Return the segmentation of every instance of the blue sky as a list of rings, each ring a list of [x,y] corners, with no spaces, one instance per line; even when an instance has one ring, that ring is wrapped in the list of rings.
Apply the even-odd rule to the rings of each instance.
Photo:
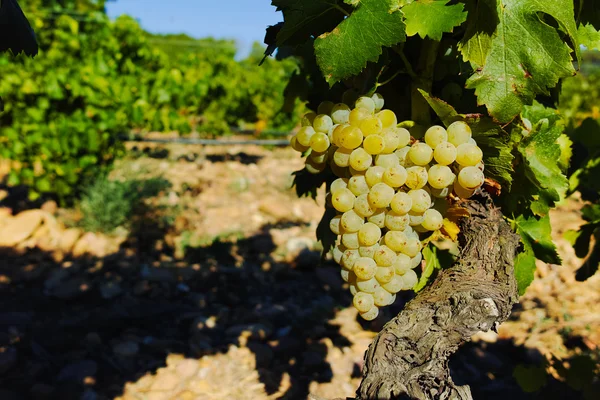
[[[254,41],[263,41],[266,27],[282,20],[282,15],[270,4],[271,0],[117,0],[106,4],[108,14],[112,18],[122,14],[127,14],[139,20],[142,26],[147,30],[154,33],[184,33],[197,38],[212,36],[216,38],[224,38],[235,39],[238,44],[239,56],[246,56]]]

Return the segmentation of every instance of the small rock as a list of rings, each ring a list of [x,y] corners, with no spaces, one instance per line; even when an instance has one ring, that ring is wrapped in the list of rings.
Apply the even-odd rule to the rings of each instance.
[[[300,252],[306,249],[310,250],[313,246],[313,242],[311,239],[304,237],[295,237],[288,240],[286,244],[286,249],[288,254],[289,254],[293,257],[297,256]]]
[[[70,253],[80,237],[82,236],[82,230],[75,228],[70,228],[61,232],[60,236],[58,240],[58,248],[66,253]]]
[[[88,377],[94,377],[98,370],[98,366],[96,362],[92,360],[83,360],[71,364],[66,366],[59,372],[58,379],[60,381],[71,381],[83,384],[85,379]]]
[[[272,198],[268,198],[259,203],[259,210],[263,213],[273,217],[277,220],[289,220],[292,215],[287,204]]]
[[[199,368],[198,361],[193,359],[185,359],[176,364],[175,368],[177,375],[181,377],[186,379],[196,374]]]
[[[91,289],[91,283],[87,280],[83,278],[76,277],[60,283],[54,289],[49,292],[51,295],[60,299],[67,300],[73,299],[80,296],[87,292]]]
[[[73,257],[81,257],[87,254],[93,255],[99,257],[105,257],[110,251],[110,245],[109,240],[105,237],[101,235],[90,232],[87,232],[76,242],[72,250]]]
[[[113,351],[116,355],[124,357],[131,357],[136,355],[139,351],[139,346],[136,342],[130,341],[125,341],[117,343],[113,347]]]
[[[101,294],[104,299],[111,299],[116,297],[122,294],[123,290],[121,286],[118,282],[108,281],[100,285],[100,290]]]
[[[28,210],[21,213],[10,219],[4,223],[2,228],[0,231],[0,246],[10,247],[14,246],[28,238],[33,234],[36,229],[40,226],[44,220],[45,213],[39,210]]]
[[[176,281],[175,277],[171,270],[166,268],[156,268],[147,266],[143,266],[141,273],[141,277],[151,282],[166,282],[168,283]]]
[[[158,373],[156,377],[154,382],[151,387],[151,390],[156,391],[169,391],[175,389],[180,382],[180,378],[174,372],[168,371],[163,370]]]
[[[235,337],[239,337],[242,333],[247,332],[249,333],[249,339],[265,339],[271,336],[272,332],[272,328],[264,324],[246,324],[242,325],[236,325],[229,328],[225,332],[227,336]]]
[[[58,210],[58,206],[56,202],[52,200],[51,200],[44,202],[40,208],[41,210],[46,212],[52,215],[56,214],[57,210]]]
[[[0,347],[0,375],[4,374],[9,371],[13,368],[17,361],[17,350],[13,347]]]
[[[65,280],[69,277],[70,273],[67,269],[63,268],[59,268],[61,269],[56,269],[51,272],[48,277],[44,283],[45,290],[52,290],[61,284]]]
[[[133,290],[134,295],[139,296],[148,292],[153,288],[147,280],[140,280],[134,285]]]

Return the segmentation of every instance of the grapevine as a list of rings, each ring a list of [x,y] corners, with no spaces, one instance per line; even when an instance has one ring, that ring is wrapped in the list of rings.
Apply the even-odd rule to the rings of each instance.
[[[342,279],[349,284],[354,306],[365,320],[372,320],[378,316],[380,308],[394,303],[398,291],[413,289],[418,282],[418,276],[414,269],[422,264],[422,247],[431,240],[432,232],[439,234],[444,225],[452,222],[444,218],[449,207],[459,199],[470,198],[484,183],[483,153],[473,138],[469,125],[463,121],[452,122],[447,129],[436,124],[426,129],[422,140],[416,140],[405,127],[416,126],[410,121],[398,122],[394,112],[384,108],[384,97],[376,92],[371,97],[363,96],[357,99],[352,109],[345,103],[322,102],[318,108],[319,114],[311,113],[305,115],[302,120],[303,127],[291,139],[292,147],[306,156],[305,165],[308,172],[316,175],[330,169],[337,177],[330,185],[327,195],[327,207],[335,209],[336,213],[329,221],[329,227],[338,238],[331,252],[336,263],[340,264]]]

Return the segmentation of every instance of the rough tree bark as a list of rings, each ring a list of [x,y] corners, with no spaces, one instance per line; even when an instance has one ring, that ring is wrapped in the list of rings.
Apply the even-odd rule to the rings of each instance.
[[[400,399],[437,400],[473,400],[468,386],[458,386],[453,383],[448,366],[449,357],[465,342],[478,332],[494,329],[509,317],[512,307],[518,300],[517,285],[514,276],[514,261],[520,240],[504,219],[499,209],[494,206],[489,196],[484,195],[464,203],[471,216],[462,220],[459,241],[461,250],[458,260],[452,268],[440,272],[434,282],[408,303],[400,314],[386,324],[371,344],[365,355],[363,378],[355,400],[396,400]],[[325,400],[313,395],[311,400]]]
[[[459,241],[461,250],[459,259],[452,268],[440,272],[435,281],[409,302],[401,313],[386,324],[366,352],[362,381],[357,393],[357,400],[420,399],[472,399],[469,387],[454,385],[448,367],[449,356],[475,333],[492,329],[509,317],[512,307],[518,300],[517,287],[513,272],[513,264],[519,244],[518,236],[514,234],[498,209],[494,207],[489,197],[485,196],[464,203],[471,216],[462,220]]]

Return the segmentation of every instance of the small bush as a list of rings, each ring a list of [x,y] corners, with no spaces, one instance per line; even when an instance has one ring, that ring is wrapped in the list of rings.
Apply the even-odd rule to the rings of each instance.
[[[146,180],[135,179],[122,181],[110,180],[107,176],[103,176],[85,189],[79,207],[82,214],[80,224],[85,230],[94,232],[111,233],[117,228],[122,226],[128,228],[134,219],[148,211],[143,200],[156,195],[170,186],[169,182],[160,178],[153,178]]]

